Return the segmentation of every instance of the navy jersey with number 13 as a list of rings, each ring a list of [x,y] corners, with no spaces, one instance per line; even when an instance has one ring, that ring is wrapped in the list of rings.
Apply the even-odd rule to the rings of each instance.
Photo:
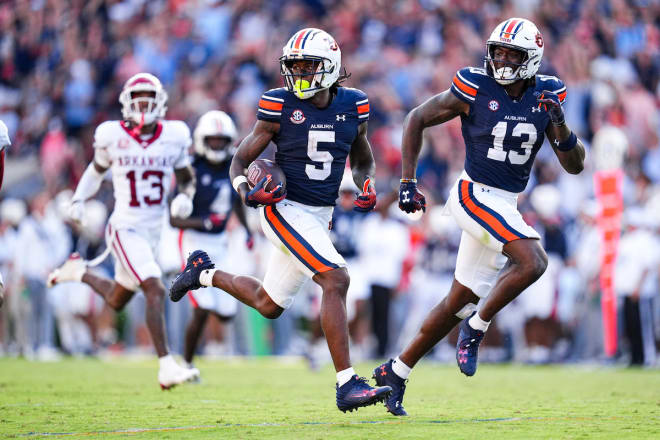
[[[369,119],[369,106],[366,94],[358,89],[339,87],[328,108],[319,109],[308,101],[299,99],[284,88],[272,89],[263,94],[260,100],[257,115],[258,119],[280,124],[280,130],[272,139],[277,146],[276,161],[285,174],[287,185],[287,199],[312,206],[334,206],[349,152],[358,132],[358,126]]]
[[[462,133],[466,146],[465,171],[475,182],[517,193],[522,192],[526,186],[534,159],[543,143],[546,128],[550,122],[548,113],[539,109],[535,92],[549,91],[558,95],[563,105],[566,95],[566,88],[561,80],[554,76],[536,75],[534,85],[527,88],[519,99],[515,100],[508,96],[504,88],[486,73],[484,69],[468,67],[458,71],[453,79],[451,90],[454,95],[470,105],[469,116],[461,115]]]

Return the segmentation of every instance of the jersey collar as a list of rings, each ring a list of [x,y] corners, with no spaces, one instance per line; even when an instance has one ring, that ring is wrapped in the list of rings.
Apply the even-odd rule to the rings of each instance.
[[[158,121],[156,129],[154,133],[151,137],[147,139],[143,139],[130,128],[124,121],[120,121],[120,124],[127,134],[133,138],[138,144],[144,148],[146,148],[156,140],[159,138],[162,132],[163,128],[162,122]]]

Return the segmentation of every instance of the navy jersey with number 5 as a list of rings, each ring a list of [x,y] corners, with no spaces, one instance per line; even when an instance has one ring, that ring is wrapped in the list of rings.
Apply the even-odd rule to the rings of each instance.
[[[211,230],[203,229],[198,229],[199,231],[213,233],[217,234],[223,232],[233,209],[235,200],[238,196],[232,187],[229,174],[230,160],[226,161],[219,165],[213,165],[203,158],[196,155],[192,165],[195,170],[196,180],[196,190],[193,202],[193,211],[190,217],[198,217],[205,218],[214,213],[220,220]]]
[[[263,94],[260,100],[257,115],[258,119],[281,124],[279,131],[272,139],[277,146],[275,160],[285,174],[287,185],[287,199],[313,206],[333,206],[338,196],[338,191],[349,152],[358,132],[358,126],[369,119],[369,104],[365,93],[354,88],[339,87],[329,106],[323,109],[319,109],[308,101],[299,99],[284,88],[272,89]]]
[[[526,186],[534,159],[544,140],[546,128],[550,122],[549,115],[538,106],[537,98],[534,94],[545,90],[556,93],[563,104],[566,96],[566,88],[561,80],[554,76],[536,75],[534,85],[527,88],[518,101],[510,98],[503,87],[487,74],[484,69],[468,67],[458,71],[452,81],[451,90],[454,95],[470,105],[469,116],[461,115],[462,133],[466,147],[465,171],[475,182],[517,193],[522,192]]]

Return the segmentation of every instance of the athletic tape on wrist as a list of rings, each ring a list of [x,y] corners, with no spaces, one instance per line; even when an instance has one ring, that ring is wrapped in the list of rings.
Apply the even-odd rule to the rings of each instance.
[[[238,187],[243,183],[247,183],[248,181],[245,175],[239,175],[234,178],[232,182],[232,185],[236,192],[238,192]]]

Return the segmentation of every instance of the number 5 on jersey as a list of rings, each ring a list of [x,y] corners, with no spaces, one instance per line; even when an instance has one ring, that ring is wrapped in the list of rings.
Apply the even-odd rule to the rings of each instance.
[[[314,162],[322,162],[322,168],[320,169],[314,164],[306,164],[305,171],[310,180],[326,180],[331,173],[331,164],[333,160],[333,157],[331,153],[327,151],[318,151],[318,142],[335,143],[335,132],[333,131],[310,130],[308,136],[308,141],[307,156]]]

